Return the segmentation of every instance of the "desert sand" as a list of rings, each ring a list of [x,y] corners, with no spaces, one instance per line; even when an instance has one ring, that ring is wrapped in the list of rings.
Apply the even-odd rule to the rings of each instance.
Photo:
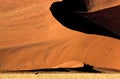
[[[110,8],[115,6],[119,6],[120,5],[120,0],[76,0],[75,2],[74,0],[63,0],[64,1],[64,3],[68,3],[68,5],[70,8],[76,8],[76,10],[79,9],[80,12],[82,11],[94,12],[99,10],[107,9],[107,8]],[[85,9],[83,9],[83,6]],[[80,7],[82,7],[81,9]],[[69,2],[69,3],[68,2]],[[78,7],[79,7],[79,8]],[[86,10],[85,10],[86,9]]]
[[[96,34],[89,34],[78,31],[72,30],[64,26],[58,21],[55,18],[52,14],[50,10],[50,5],[51,7],[52,3],[58,1],[56,0],[1,0],[0,3],[0,71],[13,70],[30,70],[37,69],[52,68],[56,68],[77,67],[82,67],[84,63],[92,65],[96,67],[104,68],[108,68],[120,70],[120,40],[115,38],[110,37]],[[120,0],[116,0],[119,1],[118,4]]]
[[[93,12],[99,10],[110,8],[115,6],[119,6],[120,4],[120,0],[88,0],[90,1],[90,5],[88,6],[91,6],[91,10],[90,8],[89,12]]]

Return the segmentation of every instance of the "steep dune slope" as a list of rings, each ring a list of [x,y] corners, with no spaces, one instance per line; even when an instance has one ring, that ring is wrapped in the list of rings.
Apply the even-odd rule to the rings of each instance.
[[[68,5],[66,6],[70,6],[69,7],[80,11],[84,11],[93,12],[99,10],[105,9],[120,5],[120,0],[75,0],[77,1],[71,0],[64,0],[62,1],[66,4],[67,2]],[[84,8],[84,9],[83,10],[83,8]]]
[[[120,5],[120,0],[88,0],[91,1],[90,6],[91,6],[91,10],[88,12],[91,12],[95,11],[109,8]]]
[[[83,66],[83,63],[87,63],[94,66],[99,67],[107,68],[111,68],[120,70],[120,53],[119,55],[120,49],[120,40],[118,39],[113,38],[105,36],[91,34],[87,34],[66,28],[55,19],[51,13],[49,9],[51,5],[54,1],[50,0],[44,0],[46,1],[40,0],[20,0],[22,1],[16,0],[4,0],[5,2],[0,1],[1,6],[0,7],[0,69],[1,71],[6,70],[24,70],[39,69],[48,68],[69,67],[79,67]]]

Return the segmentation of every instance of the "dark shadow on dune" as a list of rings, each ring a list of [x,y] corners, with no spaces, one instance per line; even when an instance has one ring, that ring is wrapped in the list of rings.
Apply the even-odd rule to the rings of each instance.
[[[68,68],[68,70],[73,71],[82,72],[86,72],[89,73],[87,72],[92,73],[103,73],[99,71],[93,69],[94,67],[87,64],[84,64],[84,67],[72,68]]]
[[[71,0],[72,1],[68,0],[65,0],[61,2],[56,2],[51,5],[50,9],[53,15],[61,24],[70,29],[85,33],[90,34],[94,34],[106,36],[115,38],[120,39],[120,37],[118,35],[114,34],[106,29],[96,24],[95,24],[88,20],[84,18],[79,16],[79,15],[73,12],[78,10],[80,11],[84,11],[82,12],[89,10],[89,7],[85,7],[85,6],[84,4],[86,3],[81,4],[79,4],[81,0],[75,0],[77,1]],[[83,7],[80,7],[81,6]]]
[[[11,71],[5,71],[5,73],[10,73],[23,72],[35,72],[36,74],[40,72],[74,72],[72,71],[77,72],[90,73],[101,73],[101,72],[93,69],[93,66],[92,66],[85,64],[84,67],[72,68],[55,68],[45,69],[41,69],[29,70],[25,70]],[[4,73],[4,72],[3,71],[3,73]]]

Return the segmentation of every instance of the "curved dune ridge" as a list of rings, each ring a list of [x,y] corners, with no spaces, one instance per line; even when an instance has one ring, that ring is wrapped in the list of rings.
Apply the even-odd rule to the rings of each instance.
[[[81,11],[85,11],[92,12],[105,9],[110,8],[115,6],[119,6],[120,4],[120,0],[75,0],[77,1],[71,0],[62,0],[65,2],[63,3],[68,3],[67,7],[68,6],[71,8],[73,8],[80,11],[81,13]]]
[[[120,4],[120,0],[88,0],[90,1],[90,5],[88,6],[91,6],[91,10],[90,8],[89,12],[93,12],[99,10],[110,8],[115,6],[119,6]]]
[[[88,34],[72,30],[66,28],[55,19],[50,11],[50,7],[53,2],[58,1],[56,0],[1,0],[0,3],[0,71],[13,70],[29,70],[38,69],[51,68],[78,67],[82,67],[84,62],[85,63],[92,65],[96,67],[106,68],[110,68],[120,70],[120,40],[110,37],[100,35],[92,34]]]

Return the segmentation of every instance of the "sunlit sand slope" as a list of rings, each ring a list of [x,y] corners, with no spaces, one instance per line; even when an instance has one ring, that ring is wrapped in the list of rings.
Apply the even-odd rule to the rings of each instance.
[[[0,71],[7,70],[25,70],[38,69],[49,68],[70,67],[79,67],[83,66],[83,62],[97,67],[107,68],[111,68],[120,70],[120,40],[118,39],[113,38],[105,36],[91,34],[87,34],[66,28],[55,19],[51,13],[49,9],[51,5],[54,1],[50,0],[1,0],[0,3]]]

